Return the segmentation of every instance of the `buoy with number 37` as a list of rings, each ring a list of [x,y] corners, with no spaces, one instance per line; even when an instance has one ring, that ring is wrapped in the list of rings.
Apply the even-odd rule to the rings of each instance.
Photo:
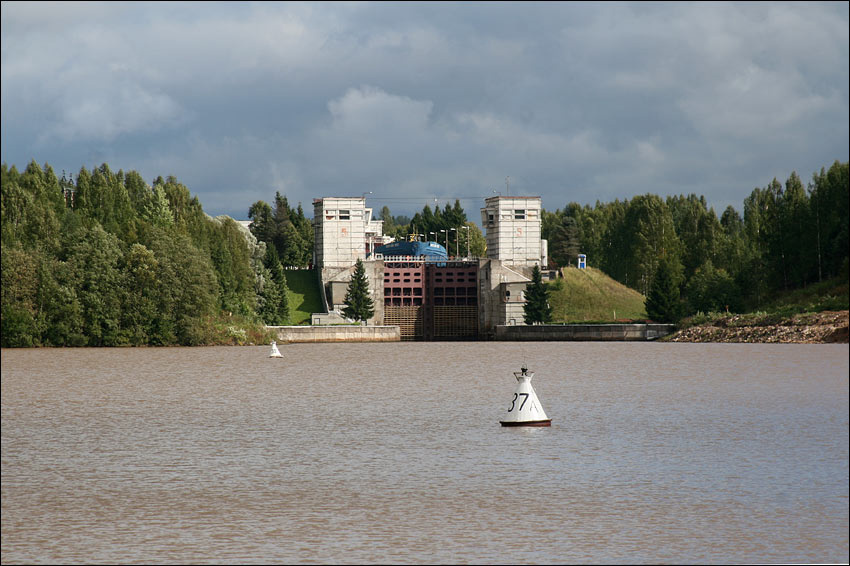
[[[520,372],[514,372],[518,385],[509,408],[507,417],[500,421],[502,426],[536,426],[540,427],[551,426],[551,421],[543,409],[531,384],[534,373],[523,366]]]

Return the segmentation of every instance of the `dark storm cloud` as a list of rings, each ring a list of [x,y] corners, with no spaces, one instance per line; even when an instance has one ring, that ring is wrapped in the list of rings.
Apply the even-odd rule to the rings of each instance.
[[[272,200],[277,190],[310,212],[313,197],[368,194],[370,206],[409,214],[436,200],[442,205],[458,197],[474,220],[483,197],[504,190],[509,175],[511,194],[540,195],[549,211],[573,201],[586,205],[645,194],[703,194],[718,212],[730,204],[739,209],[752,189],[797,171],[804,180],[836,159],[848,160],[848,3],[399,3],[2,3],[2,161],[23,168],[31,159],[74,172],[106,162],[114,169],[137,170],[149,181],[159,175],[174,175],[199,197],[206,212],[244,218],[253,201]]]

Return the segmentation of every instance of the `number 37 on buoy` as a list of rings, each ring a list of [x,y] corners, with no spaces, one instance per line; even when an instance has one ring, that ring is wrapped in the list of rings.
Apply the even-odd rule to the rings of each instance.
[[[500,421],[501,426],[536,426],[540,427],[551,426],[551,421],[543,409],[531,384],[534,373],[528,371],[527,367],[522,367],[520,372],[514,372],[518,384],[509,408],[507,417]]]

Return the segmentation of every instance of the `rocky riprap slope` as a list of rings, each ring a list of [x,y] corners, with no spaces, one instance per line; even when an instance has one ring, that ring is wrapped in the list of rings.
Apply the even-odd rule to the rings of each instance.
[[[780,318],[775,315],[729,315],[705,324],[683,329],[665,338],[664,341],[681,342],[759,343],[848,343],[848,310],[801,314]]]

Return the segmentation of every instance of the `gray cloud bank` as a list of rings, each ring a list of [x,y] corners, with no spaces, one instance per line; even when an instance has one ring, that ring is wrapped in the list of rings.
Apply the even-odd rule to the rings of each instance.
[[[704,195],[719,214],[729,204],[739,210],[750,191],[796,170],[805,182],[821,167],[848,158],[848,3],[511,3],[96,3],[2,2],[2,161],[22,169],[33,159],[69,173],[107,163],[114,169],[138,170],[149,183],[158,175],[173,175],[198,196],[207,213],[243,218],[256,200],[271,202],[277,190],[311,214],[313,197],[369,194],[367,204],[405,215],[459,198],[471,219],[492,192],[542,196],[544,209],[553,210],[573,201],[590,205],[647,193]]]

